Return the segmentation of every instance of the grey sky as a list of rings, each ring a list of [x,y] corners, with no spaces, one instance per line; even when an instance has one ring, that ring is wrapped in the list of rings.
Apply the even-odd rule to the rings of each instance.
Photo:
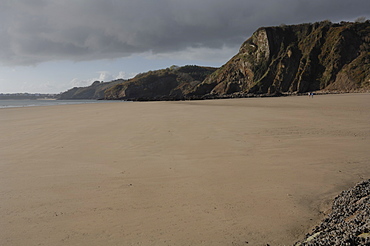
[[[56,60],[67,60],[76,61],[118,58],[138,53],[149,52],[163,55],[188,49],[221,48],[238,46],[260,26],[313,22],[328,19],[334,22],[345,20],[352,20],[362,16],[370,18],[370,0],[207,0],[50,0],[0,0],[0,64],[7,65],[29,65]]]

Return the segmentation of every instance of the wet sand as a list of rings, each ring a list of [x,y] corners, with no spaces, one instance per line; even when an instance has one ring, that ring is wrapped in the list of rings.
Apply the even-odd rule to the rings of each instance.
[[[131,102],[0,109],[0,246],[24,245],[275,245],[290,245],[301,238],[322,219],[332,200],[342,190],[370,177],[370,94],[344,94],[309,97],[261,98],[174,102]]]

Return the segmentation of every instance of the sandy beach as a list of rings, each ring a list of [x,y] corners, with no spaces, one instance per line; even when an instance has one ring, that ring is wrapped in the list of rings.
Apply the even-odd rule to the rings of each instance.
[[[359,181],[370,178],[370,94],[319,95],[312,98],[304,96],[196,101],[162,102],[131,102],[0,109],[0,246],[30,245],[261,245],[291,245],[301,238],[323,218],[333,198]]]

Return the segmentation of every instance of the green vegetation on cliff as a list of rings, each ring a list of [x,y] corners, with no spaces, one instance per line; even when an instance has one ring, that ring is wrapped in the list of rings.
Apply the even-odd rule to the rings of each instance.
[[[124,80],[120,79],[119,80],[115,80],[110,82],[103,82],[97,81],[93,82],[90,86],[84,87],[75,87],[60,94],[57,98],[60,99],[64,100],[71,99],[103,99],[104,97],[105,90],[115,85],[123,82]]]
[[[205,78],[216,70],[216,68],[195,66],[194,64],[181,67],[173,66],[169,68],[140,74],[132,79],[116,85],[110,88],[105,91],[105,99],[138,100],[175,100],[182,99],[198,84],[202,82]]]

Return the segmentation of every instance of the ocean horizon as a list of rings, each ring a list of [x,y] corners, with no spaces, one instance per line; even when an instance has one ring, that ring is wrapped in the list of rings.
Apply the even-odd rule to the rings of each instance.
[[[106,100],[52,100],[48,99],[44,100],[40,99],[37,100],[33,99],[24,99],[20,100],[6,99],[0,99],[0,109],[3,108],[25,107],[27,107],[46,106],[61,105],[84,104],[93,103],[99,103],[114,102],[116,101]],[[120,102],[122,101],[118,101],[116,102]]]

